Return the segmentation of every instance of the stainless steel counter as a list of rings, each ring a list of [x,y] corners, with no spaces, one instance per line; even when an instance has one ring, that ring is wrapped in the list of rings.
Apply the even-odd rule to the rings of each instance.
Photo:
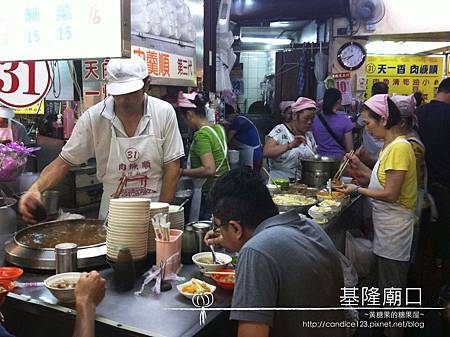
[[[194,308],[190,300],[179,294],[176,288],[177,282],[172,282],[173,287],[171,291],[155,295],[150,291],[151,285],[146,290],[144,296],[135,296],[133,292],[140,288],[142,281],[142,277],[137,280],[132,291],[119,293],[114,290],[112,269],[108,268],[100,271],[101,275],[107,280],[107,294],[97,309],[97,326],[101,325],[105,333],[96,335],[113,336],[186,336],[211,335],[205,332],[219,321],[227,323],[228,312],[218,311],[208,311],[205,327],[199,324],[200,311],[171,311],[167,308]],[[68,329],[63,335],[70,336],[76,312],[72,306],[59,304],[47,289],[43,286],[34,288],[17,288],[7,296],[7,300],[3,309],[7,322],[9,321],[8,312],[13,316],[17,316],[17,312],[30,314],[36,317],[36,321],[57,318],[63,322]],[[218,288],[214,294],[214,303],[211,307],[220,308],[229,307],[231,303],[232,292]],[[179,274],[189,279],[195,277],[213,284],[213,280],[203,277],[195,265],[185,265]],[[26,273],[18,281],[23,282],[37,282],[42,281],[50,275],[44,274]],[[25,327],[6,325],[19,336],[21,335],[14,329],[22,329]],[[57,335],[47,330],[47,336],[56,336]],[[4,242],[6,236],[0,238]]]

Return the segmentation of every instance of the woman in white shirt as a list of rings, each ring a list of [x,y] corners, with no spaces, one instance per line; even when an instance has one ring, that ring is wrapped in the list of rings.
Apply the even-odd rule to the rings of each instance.
[[[310,130],[316,113],[316,102],[308,98],[303,97],[299,97],[296,102],[291,105],[292,113],[292,118],[289,122],[278,125],[272,129],[267,138],[264,148],[264,156],[269,158],[269,166],[272,178],[286,178],[292,180],[297,180],[301,179],[301,157],[311,157],[317,153],[317,146],[312,133]]]

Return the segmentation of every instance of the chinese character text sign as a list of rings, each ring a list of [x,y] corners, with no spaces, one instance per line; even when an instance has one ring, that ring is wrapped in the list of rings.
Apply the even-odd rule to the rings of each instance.
[[[122,57],[122,33],[121,0],[22,0],[14,3],[14,8],[0,11],[0,61],[33,60],[82,59],[89,58]]]

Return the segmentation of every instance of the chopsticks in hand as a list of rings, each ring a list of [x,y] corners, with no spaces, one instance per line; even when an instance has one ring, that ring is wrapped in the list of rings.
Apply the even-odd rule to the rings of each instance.
[[[341,164],[338,170],[333,178],[333,182],[334,181],[340,180],[343,173],[350,162],[349,156],[350,157],[352,157],[354,155],[355,151],[353,149],[348,155],[348,157],[346,154],[345,160],[341,162]]]

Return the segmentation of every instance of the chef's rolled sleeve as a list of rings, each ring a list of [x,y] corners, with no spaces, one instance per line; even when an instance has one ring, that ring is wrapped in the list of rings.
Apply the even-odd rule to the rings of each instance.
[[[164,137],[163,144],[163,150],[164,156],[163,160],[164,164],[171,162],[184,156],[184,150],[182,138],[179,129],[175,111],[172,106],[168,106],[167,111],[168,117],[165,123],[163,133]]]
[[[91,120],[89,111],[86,111],[78,120],[69,139],[62,149],[60,154],[60,158],[66,162],[71,165],[79,165],[85,162],[89,159],[94,157],[95,155],[93,140],[93,132],[91,124]]]

